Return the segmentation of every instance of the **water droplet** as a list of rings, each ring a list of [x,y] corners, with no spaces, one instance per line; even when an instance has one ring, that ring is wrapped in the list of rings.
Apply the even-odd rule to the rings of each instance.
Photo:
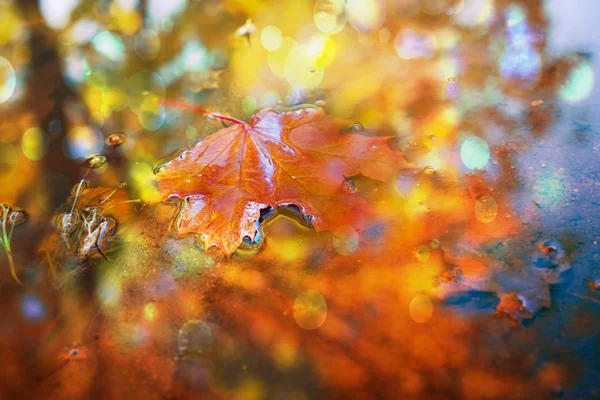
[[[359,123],[356,123],[351,126],[352,133],[353,132],[360,132],[364,131],[364,127],[363,125]]]
[[[426,166],[424,169],[425,173],[427,174],[431,174],[435,172],[435,169],[434,168],[430,166]]]
[[[165,202],[171,204],[178,204],[181,199],[181,197],[179,195],[175,194],[171,194],[166,198]]]
[[[105,143],[110,146],[118,146],[122,144],[126,141],[126,137],[125,134],[118,132],[120,133],[114,133],[110,135],[105,139]]]
[[[93,169],[98,168],[105,164],[107,162],[107,158],[103,155],[96,154],[89,157],[85,160],[85,166],[86,166]]]
[[[8,217],[8,220],[11,225],[16,226],[23,224],[27,219],[27,214],[25,211],[19,210],[15,210],[10,213]]]
[[[326,105],[326,101],[322,100],[318,100],[314,103],[319,107],[325,107]]]
[[[452,83],[456,82],[456,78],[454,77],[449,77],[447,80],[447,81]]]
[[[418,247],[416,254],[417,259],[421,262],[424,262],[428,260],[430,256],[430,248],[424,245],[422,245]]]
[[[433,239],[431,242],[431,247],[434,248],[438,248],[440,246],[440,242],[439,239]]]

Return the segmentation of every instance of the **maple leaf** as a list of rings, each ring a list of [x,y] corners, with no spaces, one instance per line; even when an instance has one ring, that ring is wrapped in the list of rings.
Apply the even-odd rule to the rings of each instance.
[[[549,308],[551,304],[550,286],[561,283],[563,273],[570,269],[570,264],[566,262],[566,257],[561,256],[561,263],[542,263],[538,258],[539,252],[535,252],[533,265],[527,264],[509,265],[503,262],[483,258],[480,263],[482,268],[474,268],[468,265],[469,258],[464,256],[456,257],[455,262],[459,265],[466,263],[465,268],[460,268],[460,274],[453,274],[452,271],[448,271],[435,278],[434,283],[438,295],[442,298],[447,298],[458,293],[467,293],[471,291],[495,293],[500,301],[496,309],[496,315],[504,316],[512,322],[520,323],[522,320],[531,318],[543,308]],[[564,252],[555,244],[556,253],[560,255]],[[476,254],[477,250],[466,246],[469,252]],[[537,265],[543,265],[551,267],[537,267]],[[454,279],[448,279],[449,275]]]
[[[175,196],[185,200],[175,225],[178,236],[193,233],[201,234],[206,248],[217,246],[230,256],[246,237],[254,240],[261,209],[294,204],[309,218],[317,231],[328,230],[339,234],[351,228],[360,231],[370,210],[366,201],[353,190],[345,178],[359,174],[379,180],[387,179],[405,165],[402,153],[391,149],[387,144],[388,138],[339,133],[346,126],[326,115],[319,107],[303,107],[288,111],[281,111],[268,107],[257,112],[248,123],[240,121],[211,135],[189,150],[185,150],[156,169],[160,192],[167,198]]]

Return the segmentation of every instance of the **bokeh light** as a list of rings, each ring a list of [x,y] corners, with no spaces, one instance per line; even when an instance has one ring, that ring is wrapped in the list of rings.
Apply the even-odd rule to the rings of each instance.
[[[143,311],[144,319],[148,321],[152,321],[156,319],[158,314],[158,309],[155,303],[147,303],[144,307]]]
[[[421,294],[417,294],[411,299],[409,306],[409,312],[413,320],[418,323],[425,323],[430,320],[433,314],[433,304],[431,300],[428,296]]]
[[[333,236],[333,244],[334,248],[338,254],[343,255],[349,255],[355,253],[359,246],[359,237],[357,231],[352,230],[342,236]]]
[[[28,319],[33,321],[37,321],[43,319],[46,313],[46,308],[39,298],[34,295],[23,295],[21,302],[21,309],[24,316]]]
[[[21,145],[23,153],[27,158],[33,161],[38,161],[42,159],[48,151],[49,141],[48,137],[45,132],[39,128],[35,127],[27,130],[23,135],[21,141]]]
[[[454,12],[453,15],[454,20],[460,25],[470,27],[484,24],[489,22],[494,12],[494,0],[461,0],[462,7]]]
[[[155,58],[158,54],[160,50],[161,46],[161,42],[159,37],[155,31],[148,29],[144,29],[139,32],[135,37],[134,42],[134,49],[138,57],[144,60],[151,60]]]
[[[346,5],[344,0],[318,0],[315,4],[313,12],[313,19],[315,24],[320,31],[326,34],[336,34],[342,31],[346,24]]]
[[[570,103],[578,103],[589,97],[593,90],[595,81],[593,69],[591,63],[586,61],[581,63],[574,68],[570,73],[565,84],[560,87],[559,94],[562,99]]]
[[[402,59],[425,58],[432,57],[435,50],[435,42],[433,37],[429,34],[425,32],[420,33],[410,29],[406,29],[398,32],[394,42],[394,46],[397,53]]]
[[[279,48],[282,42],[283,38],[281,31],[279,28],[273,25],[269,25],[262,30],[261,37],[261,42],[264,48],[270,51],[273,51]]]
[[[294,87],[296,86],[308,89],[314,89],[320,84],[324,76],[324,68],[318,65],[320,54],[315,52],[313,48],[309,45],[297,45],[289,51],[284,66],[284,75],[290,86]]]
[[[474,212],[476,217],[480,222],[487,223],[494,221],[498,213],[498,206],[496,200],[492,196],[488,195],[484,195],[477,199],[474,208]]]
[[[472,136],[464,140],[461,146],[461,157],[462,161],[466,167],[473,170],[478,169],[483,169],[489,161],[490,156],[490,152],[488,144],[484,139],[477,136]]]
[[[368,34],[380,28],[384,23],[386,16],[386,5],[385,0],[347,0],[346,5],[347,20],[355,30],[363,34]]]
[[[533,42],[534,37],[531,33],[523,9],[513,4],[506,12],[505,15],[507,30],[507,39],[508,45],[500,61],[500,70],[503,77],[506,81],[514,80],[528,88],[534,85],[538,80],[542,62]]]
[[[0,57],[0,103],[7,101],[13,93],[16,87],[16,75],[15,71],[13,67],[9,61],[3,57]]]
[[[15,9],[14,5],[8,1],[0,2],[0,15],[2,15],[2,24],[0,24],[0,45],[4,45],[18,39],[23,34],[24,28],[20,17]]]
[[[102,150],[104,143],[103,135],[95,128],[91,126],[75,126],[67,135],[65,141],[65,151],[68,156],[73,159],[82,158],[87,158],[98,153]]]
[[[56,0],[39,0],[40,10],[43,17],[48,25],[52,28],[57,29],[64,28],[70,21],[71,14],[81,1],[79,0],[62,0],[60,6],[61,7],[56,7]]]
[[[294,319],[301,328],[308,330],[313,330],[319,328],[324,323],[327,316],[327,304],[325,298],[318,292],[314,290],[306,290],[298,295],[294,301],[293,310]]]
[[[10,179],[13,175],[15,171],[18,158],[17,152],[15,148],[12,144],[6,143],[0,143],[0,181],[5,181]]]
[[[296,41],[289,37],[284,37],[280,46],[274,51],[269,52],[268,57],[268,64],[273,73],[278,76],[283,78],[285,65],[291,50],[297,46]]]
[[[97,52],[114,62],[123,62],[125,59],[125,46],[121,38],[113,32],[108,31],[104,31],[97,34],[92,41],[92,45]]]
[[[213,339],[211,328],[204,322],[200,320],[189,320],[180,328],[177,339],[179,352],[184,355],[189,357],[192,356],[198,357],[203,356],[207,356],[211,346]]]

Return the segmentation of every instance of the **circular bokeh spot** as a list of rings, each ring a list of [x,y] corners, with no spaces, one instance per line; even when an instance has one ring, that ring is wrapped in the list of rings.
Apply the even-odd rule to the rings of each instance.
[[[493,197],[488,195],[484,195],[477,199],[474,207],[474,211],[476,218],[480,221],[484,223],[489,223],[493,221],[496,217],[498,213],[498,207],[497,203]]]
[[[352,230],[344,235],[340,237],[341,236],[333,236],[333,244],[334,248],[338,254],[343,255],[349,255],[354,253],[358,249],[359,245],[359,237],[356,231]]]
[[[318,0],[313,10],[313,19],[315,24],[320,31],[326,34],[335,34],[340,32],[346,24],[347,18],[346,19],[345,0]]]
[[[0,103],[2,103],[9,99],[13,93],[16,87],[16,76],[14,68],[8,60],[0,56]]]
[[[200,320],[190,320],[181,327],[178,334],[178,349],[181,354],[185,356],[192,356],[199,357],[208,355],[213,339],[211,328],[204,322]]]
[[[92,155],[99,153],[103,149],[104,141],[104,137],[96,128],[89,126],[78,126],[74,128],[67,134],[65,144],[66,155],[73,159],[82,158],[87,158]]]
[[[494,0],[463,0],[454,6],[454,10],[453,17],[456,23],[463,26],[474,27],[489,22],[494,13]]]
[[[132,99],[131,108],[137,113],[140,124],[144,128],[151,131],[159,129],[165,121],[166,117],[165,106],[159,102],[165,97],[165,83],[159,74],[148,70],[142,70],[133,75],[129,82],[129,86],[130,98]]]
[[[45,132],[38,127],[34,127],[27,130],[23,135],[21,141],[22,150],[24,155],[29,159],[33,161],[38,161],[42,159],[46,154],[48,150],[49,144],[49,140]]]
[[[431,299],[425,295],[419,294],[414,296],[409,305],[409,312],[413,320],[418,323],[424,323],[430,320],[433,314],[433,305]]]
[[[43,319],[45,315],[46,309],[44,305],[37,296],[31,295],[24,295],[21,301],[21,309],[23,314],[26,318],[30,320],[37,321]]]
[[[462,143],[461,150],[461,159],[466,167],[473,170],[484,168],[489,160],[490,154],[489,146],[485,140],[476,136],[471,136]]]
[[[297,46],[296,41],[288,37],[284,37],[280,46],[274,51],[269,52],[268,57],[268,64],[273,73],[278,76],[284,78],[284,68],[289,54],[292,49]]]
[[[283,39],[281,30],[277,26],[269,25],[262,30],[261,37],[261,42],[264,48],[270,51],[273,51],[279,48],[281,44]]]
[[[592,66],[589,62],[583,62],[571,71],[566,82],[559,90],[559,94],[562,99],[570,103],[577,103],[586,99],[592,92],[594,85],[594,74]]]
[[[139,32],[135,37],[134,42],[134,50],[139,58],[146,60],[151,60],[155,58],[158,54],[160,50],[161,44],[160,38],[155,31],[148,29],[144,29]]]
[[[363,34],[368,34],[380,28],[384,23],[386,15],[386,5],[385,0],[347,0],[346,5],[347,20],[355,30]]]
[[[299,326],[304,329],[309,330],[317,329],[319,327],[323,324],[327,316],[327,304],[325,299],[319,292],[312,290],[306,290],[298,295],[294,301],[293,310],[293,316]]]
[[[114,33],[108,31],[104,31],[99,33],[93,38],[92,43],[93,48],[100,54],[101,54],[110,60],[116,62],[121,62],[125,60],[125,45],[119,36]]]
[[[11,178],[16,170],[16,166],[18,158],[17,151],[13,145],[8,143],[0,143],[0,181],[5,181]]]
[[[435,49],[435,41],[432,35],[426,32],[417,32],[411,29],[406,29],[399,32],[398,33],[394,41],[394,46],[396,53],[403,59],[430,58],[434,53]]]
[[[307,45],[299,45],[290,50],[284,65],[284,77],[292,87],[302,87],[308,89],[314,89],[320,84],[324,76],[324,69],[317,65],[318,61],[312,54],[312,48]]]
[[[241,104],[242,108],[245,113],[250,115],[254,113],[257,107],[257,101],[255,97],[253,96],[245,96],[242,100]]]

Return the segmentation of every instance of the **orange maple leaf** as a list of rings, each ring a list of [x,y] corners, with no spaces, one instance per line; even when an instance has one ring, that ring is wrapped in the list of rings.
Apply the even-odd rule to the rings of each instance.
[[[235,251],[245,237],[254,240],[261,209],[286,205],[295,205],[309,218],[317,231],[326,230],[339,234],[351,228],[360,231],[370,211],[367,202],[354,191],[345,178],[359,174],[380,180],[387,179],[405,165],[402,153],[391,149],[387,143],[389,138],[340,133],[344,125],[325,114],[319,107],[303,107],[288,111],[281,111],[271,108],[262,109],[254,115],[249,123],[226,118],[237,123],[209,136],[191,149],[183,151],[157,169],[158,188],[165,198],[178,197],[185,200],[175,225],[178,236],[193,233],[201,234],[206,248],[217,246],[229,255]]]

